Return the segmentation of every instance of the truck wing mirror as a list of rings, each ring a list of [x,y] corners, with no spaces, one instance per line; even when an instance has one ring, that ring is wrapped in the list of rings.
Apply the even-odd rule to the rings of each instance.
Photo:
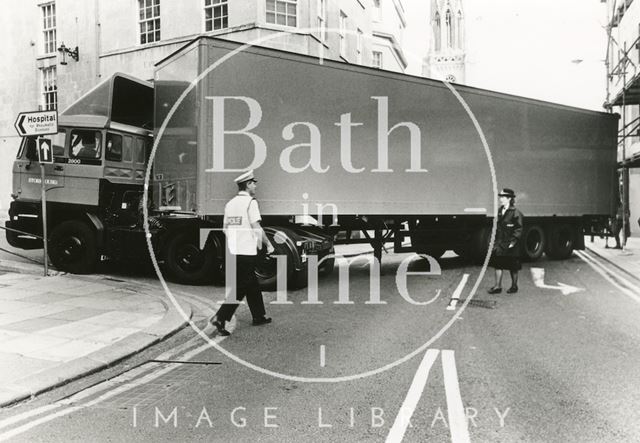
[[[26,159],[30,160],[31,161],[38,161],[37,145],[37,141],[35,137],[27,137],[25,142],[26,144]]]

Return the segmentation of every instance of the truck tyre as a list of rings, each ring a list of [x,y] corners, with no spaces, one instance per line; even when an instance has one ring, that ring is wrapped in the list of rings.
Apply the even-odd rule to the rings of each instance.
[[[215,255],[208,243],[202,251],[199,246],[198,230],[184,230],[175,233],[170,236],[165,249],[165,265],[168,272],[174,279],[181,283],[195,285],[207,283],[211,281],[216,274],[215,269]]]
[[[321,277],[326,277],[332,274],[334,270],[335,266],[335,256],[330,257],[326,258],[319,264],[318,271],[318,275]],[[321,260],[329,255],[336,254],[333,247],[327,254],[322,257],[319,257],[319,260]]]
[[[48,254],[51,261],[56,268],[60,270],[76,274],[88,274],[94,271],[98,261],[97,244],[94,232],[86,223],[78,220],[67,220],[54,227],[48,240]]]
[[[564,259],[568,258],[572,255],[575,243],[575,237],[574,228],[568,224],[559,224],[550,226],[547,237],[547,242],[545,252],[550,259]]]
[[[491,232],[491,227],[487,226],[478,228],[474,231],[468,248],[465,248],[468,252],[466,256],[473,263],[479,265],[483,263],[487,255]]]
[[[286,281],[290,282],[294,273],[294,265],[297,252],[288,242],[280,243],[274,241],[270,232],[266,233],[275,249],[274,253],[268,256],[263,254],[259,254],[255,272],[259,282],[261,289],[269,291],[277,289],[277,260],[276,256],[286,255],[287,268]],[[306,274],[306,268],[303,272]]]
[[[540,225],[532,225],[525,228],[522,237],[522,255],[525,260],[530,261],[536,261],[541,257],[545,249],[546,243],[546,237],[545,232]]]

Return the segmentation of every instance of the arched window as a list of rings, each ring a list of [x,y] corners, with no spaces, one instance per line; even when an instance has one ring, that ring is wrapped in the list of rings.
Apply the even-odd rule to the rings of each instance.
[[[446,37],[446,44],[447,48],[452,48],[454,39],[453,26],[451,12],[450,10],[447,10],[445,15]]]
[[[463,35],[463,26],[462,19],[463,21],[462,12],[458,10],[457,16],[456,31],[456,38],[457,42],[456,47],[459,49],[463,49],[464,44]]]
[[[434,23],[435,21],[435,28],[434,32],[435,42],[435,51],[440,51],[441,49],[441,20],[440,15],[437,11],[435,17]]]

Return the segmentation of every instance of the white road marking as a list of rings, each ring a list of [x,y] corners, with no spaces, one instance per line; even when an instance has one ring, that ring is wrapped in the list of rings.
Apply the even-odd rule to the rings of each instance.
[[[617,280],[618,279],[630,288],[634,288],[634,291],[631,290],[622,286],[607,274],[606,268],[595,260],[582,251],[575,251],[579,257],[595,270],[600,275],[626,295],[636,302],[640,303],[640,297],[636,294],[640,292],[640,288],[619,275],[616,275]]]
[[[40,407],[34,409],[8,418],[0,421],[0,429],[5,428],[21,421],[43,413],[47,412],[60,406],[59,404],[52,404]]]
[[[386,439],[386,443],[392,443],[401,442],[408,426],[411,417],[417,405],[426,384],[428,378],[429,372],[439,353],[439,350],[432,349],[428,349],[424,356],[422,361],[415,375],[406,397],[403,403],[391,429]]]
[[[469,276],[470,275],[465,273],[462,278],[459,284],[455,290],[452,296],[449,304],[446,309],[447,310],[455,310],[457,303],[460,299],[460,296],[464,287],[466,284],[469,277]]]
[[[320,365],[321,367],[325,367],[325,345],[321,345],[320,348]]]
[[[462,401],[456,367],[454,350],[442,350],[442,364],[449,422],[449,426],[451,434],[451,441],[454,443],[461,443],[470,442],[467,419]]]
[[[125,373],[111,380],[106,381],[53,404],[20,414],[0,422],[0,429],[64,405],[64,408],[22,425],[4,433],[0,434],[0,442],[28,431],[40,425],[82,409],[96,405],[112,397],[123,393],[152,381],[178,368],[178,365],[171,365],[164,367],[159,363],[151,363],[151,372],[146,368],[139,367]],[[196,342],[201,341],[201,337],[195,337],[177,348],[166,352],[157,357],[157,359],[167,359],[190,347]],[[178,360],[188,360],[211,348],[209,342],[188,351],[175,358]],[[73,403],[78,402],[88,397],[99,393],[108,389],[112,389],[104,394],[82,405],[72,406]],[[146,372],[142,378],[131,381],[134,377]],[[115,383],[124,381],[124,383],[114,389]],[[225,337],[217,337],[216,341],[221,341]]]
[[[584,291],[584,288],[580,288],[568,285],[558,282],[558,286],[549,285],[544,283],[545,272],[545,268],[538,268],[532,267],[531,270],[532,278],[534,282],[535,286],[544,289],[549,289],[560,290],[563,295],[569,295],[573,293]]]

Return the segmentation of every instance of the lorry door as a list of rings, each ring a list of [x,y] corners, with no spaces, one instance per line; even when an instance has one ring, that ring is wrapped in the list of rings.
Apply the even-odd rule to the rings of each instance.
[[[139,198],[141,198],[145,174],[147,138],[138,134],[121,133],[110,130],[106,135],[104,177],[107,183],[103,188],[103,192],[110,194],[101,196],[104,202],[109,205],[115,213],[122,213],[133,212],[137,218]]]
[[[67,156],[64,160],[65,180],[65,202],[76,204],[97,206],[99,201],[99,183],[102,175],[104,135],[101,130],[86,128],[74,128],[69,131]]]
[[[14,186],[20,199],[29,200],[40,200],[41,196],[41,170],[38,164],[37,147],[37,137],[27,137],[24,142],[23,151],[14,164],[14,184],[18,184],[17,188]],[[45,174],[45,181],[48,190],[47,195],[47,201],[61,201],[60,197],[65,186],[65,175],[64,171],[65,157],[65,153],[67,138],[67,130],[61,127],[57,134],[42,136],[51,140],[53,149],[54,164],[44,164]],[[19,177],[15,177],[16,173]]]

